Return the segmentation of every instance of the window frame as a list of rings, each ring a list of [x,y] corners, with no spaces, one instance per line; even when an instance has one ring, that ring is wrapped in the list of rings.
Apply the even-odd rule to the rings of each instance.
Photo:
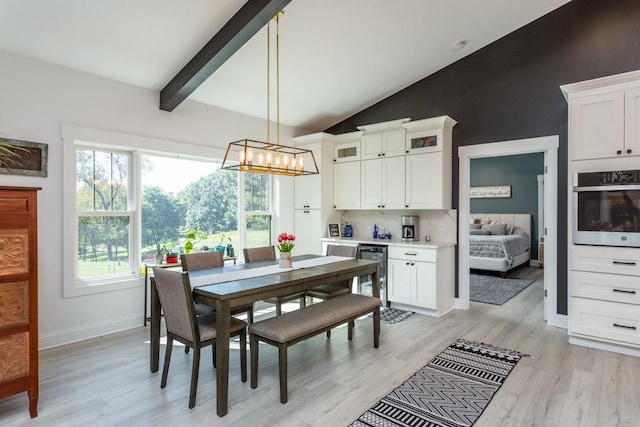
[[[77,265],[78,217],[76,207],[76,150],[80,148],[123,153],[130,153],[129,172],[130,187],[129,194],[129,208],[134,218],[130,225],[130,254],[140,253],[141,247],[141,209],[140,205],[141,191],[141,154],[155,154],[168,157],[187,158],[207,158],[216,160],[224,158],[225,149],[148,137],[144,137],[63,124],[62,129],[63,155],[63,298],[70,298],[107,292],[119,291],[144,286],[144,278],[140,271],[142,264],[140,257],[131,256],[131,273],[88,280],[76,278]],[[102,211],[90,211],[98,213]]]
[[[272,246],[274,239],[275,212],[274,203],[274,186],[275,182],[272,175],[268,175],[268,204],[269,210],[260,210],[256,211],[250,210],[245,210],[244,196],[245,194],[245,184],[244,179],[238,179],[238,194],[242,196],[242,209],[239,209],[238,215],[239,235],[239,240],[241,243],[241,249],[247,247],[247,215],[255,215],[270,216],[271,226],[271,233],[269,237],[270,243]],[[241,261],[244,262],[244,256],[242,253]],[[243,227],[239,227],[241,223]],[[237,254],[238,257],[241,254]]]

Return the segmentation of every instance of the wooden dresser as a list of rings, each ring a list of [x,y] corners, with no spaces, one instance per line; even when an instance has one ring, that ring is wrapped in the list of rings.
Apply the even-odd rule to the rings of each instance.
[[[29,400],[29,409],[31,417],[37,417],[38,387],[38,301],[37,196],[39,188],[7,187],[0,186],[0,398],[27,391]]]

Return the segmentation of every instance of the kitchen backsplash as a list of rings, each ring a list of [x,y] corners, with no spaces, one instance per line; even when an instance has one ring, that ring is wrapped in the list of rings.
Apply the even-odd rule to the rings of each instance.
[[[391,233],[393,240],[399,240],[401,236],[401,215],[419,215],[419,226],[420,240],[425,242],[425,236],[429,235],[432,242],[440,242],[457,243],[457,210],[433,210],[411,211],[383,211],[339,211],[330,218],[330,223],[340,223],[341,235],[347,222],[353,226],[353,238],[372,238],[374,224],[378,226],[379,232]]]

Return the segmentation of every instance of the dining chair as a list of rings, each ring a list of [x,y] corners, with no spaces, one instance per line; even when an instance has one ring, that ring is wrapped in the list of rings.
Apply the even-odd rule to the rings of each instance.
[[[206,269],[224,267],[223,252],[221,251],[210,251],[206,252],[185,254],[181,254],[181,263],[183,271],[194,271]],[[230,313],[234,315],[246,312],[248,323],[253,323],[253,307],[251,303],[240,307],[232,308]],[[205,304],[196,303],[196,315],[204,315],[212,313],[215,313],[215,309]]]
[[[342,281],[318,286],[307,290],[306,293],[306,297],[310,298],[312,303],[313,298],[325,300],[341,295],[347,294],[352,292],[352,279]],[[354,258],[356,257],[357,247],[355,246],[336,245],[328,244],[326,254],[328,256],[338,256]],[[326,332],[327,337],[331,337],[331,329]]]
[[[275,246],[263,246],[265,247],[248,248],[244,248],[243,251],[245,263],[249,263],[269,261],[275,261],[276,258],[275,253]],[[276,315],[281,315],[282,311],[282,304],[296,299],[300,299],[300,306],[305,308],[306,304],[305,292],[301,292],[284,296],[268,298],[264,301],[276,305]]]
[[[154,267],[154,280],[158,295],[164,314],[167,337],[164,365],[161,383],[161,387],[165,389],[174,339],[189,347],[194,349],[192,366],[189,408],[195,407],[201,348],[211,345],[214,349],[217,337],[215,314],[196,316],[192,290],[187,272],[180,272]],[[240,347],[241,381],[246,383],[247,375],[247,369],[246,332],[247,322],[231,317],[230,324],[230,337],[239,337]]]

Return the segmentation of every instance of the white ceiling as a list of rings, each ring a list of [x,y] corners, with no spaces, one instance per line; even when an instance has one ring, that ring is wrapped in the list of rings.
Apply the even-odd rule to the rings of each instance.
[[[561,0],[293,0],[286,8],[280,26],[280,123],[313,131],[322,130],[414,83],[568,2]],[[160,91],[246,1],[237,0],[0,0],[0,50],[18,54],[142,87]],[[259,117],[266,117],[266,30],[255,36],[191,95],[188,99]],[[271,119],[275,120],[275,85],[272,85]],[[465,47],[457,52],[451,46],[461,40],[467,41]],[[275,49],[271,60],[275,63]]]

